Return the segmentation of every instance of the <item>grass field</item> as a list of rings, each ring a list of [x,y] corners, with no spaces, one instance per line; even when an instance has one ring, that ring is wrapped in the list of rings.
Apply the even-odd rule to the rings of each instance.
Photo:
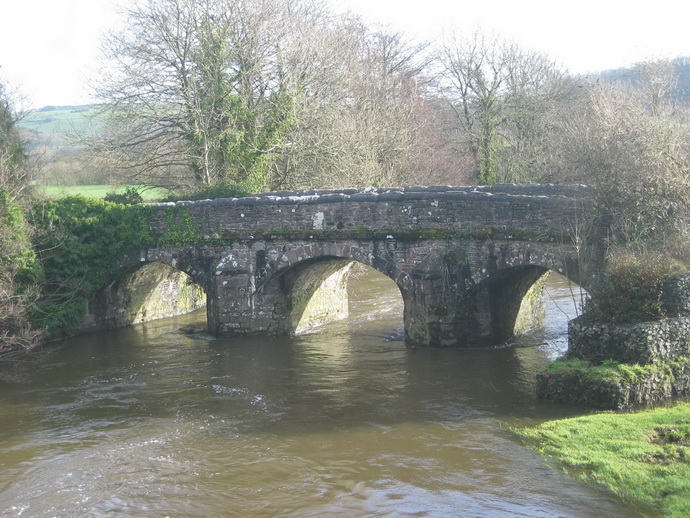
[[[79,195],[96,198],[102,198],[111,192],[123,193],[127,187],[138,188],[141,186],[129,186],[127,185],[115,187],[108,185],[83,185],[73,186],[50,185],[39,187],[39,191],[49,197],[55,198],[60,197],[74,195]],[[167,194],[167,190],[154,188],[145,190],[140,192],[142,196],[145,200],[151,201],[159,199]]]
[[[671,407],[623,414],[617,413],[601,414],[547,422],[537,427],[514,429],[534,450],[562,462],[568,472],[579,478],[604,485],[629,502],[637,506],[642,513],[648,516],[690,517],[690,403],[682,403]]]
[[[95,108],[88,106],[67,106],[65,107],[46,108],[28,113],[19,123],[20,127],[27,129],[37,134],[50,135],[59,135],[74,132],[85,132],[92,123],[91,115],[95,112]]]

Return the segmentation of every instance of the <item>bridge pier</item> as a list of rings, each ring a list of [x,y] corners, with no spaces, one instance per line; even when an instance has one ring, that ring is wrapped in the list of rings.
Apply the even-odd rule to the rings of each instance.
[[[434,268],[413,279],[410,301],[406,301],[406,337],[413,343],[442,347],[453,346],[457,347],[498,345],[510,340],[513,336],[537,328],[543,321],[543,281],[549,270],[543,266],[531,265],[503,269],[477,283],[472,282],[472,270],[481,270],[477,266],[467,271],[452,267],[453,255],[440,256]]]
[[[255,263],[259,260],[255,255],[246,272],[235,271],[225,272],[218,270],[212,280],[208,296],[208,308],[207,312],[209,331],[218,335],[268,334],[273,335],[287,334],[298,335],[325,324],[347,318],[348,308],[347,281],[354,261],[343,258],[334,258],[317,261],[305,261],[276,275],[269,282],[261,283],[257,282]]]

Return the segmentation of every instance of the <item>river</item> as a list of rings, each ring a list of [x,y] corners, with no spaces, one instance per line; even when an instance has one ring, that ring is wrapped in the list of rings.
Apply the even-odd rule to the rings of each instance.
[[[573,308],[569,289],[562,279],[550,282],[546,328],[505,347],[486,349],[440,349],[412,347],[402,340],[402,310],[399,292],[388,279],[373,273],[359,276],[351,284],[351,317],[302,337],[214,339],[203,332],[204,312],[69,339],[50,347],[33,361],[6,365],[0,373],[0,515],[10,517],[617,517],[637,516],[636,512],[607,491],[572,480],[555,464],[530,451],[508,428],[535,424],[548,419],[582,414],[585,410],[535,401],[535,372],[565,348],[566,316],[558,308]]]

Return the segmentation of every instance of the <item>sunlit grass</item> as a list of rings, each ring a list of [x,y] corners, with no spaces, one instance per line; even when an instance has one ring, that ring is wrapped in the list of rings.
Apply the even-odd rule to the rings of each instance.
[[[532,448],[544,455],[555,458],[564,464],[568,472],[579,478],[604,485],[630,503],[638,505],[641,512],[651,516],[690,517],[690,403],[683,403],[672,407],[632,413],[608,413],[547,422],[532,428],[513,429],[518,434],[526,439]]]
[[[96,198],[102,198],[108,194],[113,192],[122,193],[129,187],[134,188],[138,188],[138,186],[130,185],[126,185],[115,187],[108,185],[77,185],[73,186],[53,185],[48,185],[39,187],[40,192],[49,197],[54,198],[73,195],[79,195]],[[138,189],[143,198],[150,201],[162,198],[168,193],[165,189],[149,188],[145,190]]]

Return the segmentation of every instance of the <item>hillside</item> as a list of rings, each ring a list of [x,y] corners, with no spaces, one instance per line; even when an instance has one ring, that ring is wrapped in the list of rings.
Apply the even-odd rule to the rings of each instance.
[[[73,136],[81,134],[88,133],[95,121],[92,117],[95,112],[95,106],[49,106],[28,113],[20,123],[20,127],[24,130],[30,143],[31,149],[44,147],[51,151],[50,155],[69,153],[74,144]]]
[[[80,137],[91,134],[98,127],[97,106],[85,105],[83,106],[50,106],[39,109],[26,114],[19,124],[27,142],[29,151],[35,154],[42,164],[40,183],[71,185],[98,183],[91,173],[85,170],[80,153],[82,146],[79,142]]]

